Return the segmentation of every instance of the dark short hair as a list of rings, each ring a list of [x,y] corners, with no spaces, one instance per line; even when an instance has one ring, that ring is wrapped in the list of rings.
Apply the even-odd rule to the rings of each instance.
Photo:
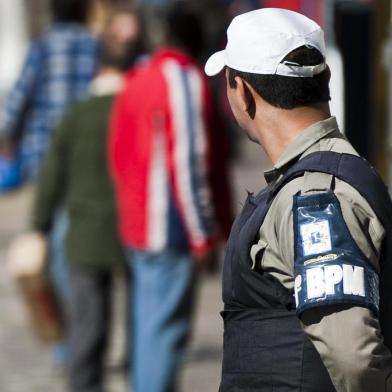
[[[101,42],[100,53],[100,67],[102,68],[109,67],[114,68],[120,71],[126,71],[132,67],[140,56],[145,52],[144,49],[143,42],[140,40],[133,42],[131,41],[118,44],[104,38]]]
[[[182,1],[178,1],[169,6],[165,14],[165,20],[167,25],[169,40],[174,44],[188,51],[192,56],[197,57],[200,55],[203,48],[204,42],[203,30],[200,15],[192,5],[188,2]]]
[[[293,77],[278,75],[264,75],[244,72],[229,68],[228,80],[231,88],[236,88],[236,83],[235,79],[237,76],[250,84],[257,93],[267,102],[273,106],[284,109],[292,109],[297,107],[306,106],[329,101],[330,97],[329,87],[330,71],[328,67],[319,74],[312,77]],[[307,46],[301,46],[288,54],[282,61],[289,61],[301,65],[306,65],[310,66],[322,63],[325,59],[318,49]]]
[[[52,14],[55,21],[68,22],[75,22],[84,23],[87,19],[91,4],[91,0],[51,0],[50,2]]]

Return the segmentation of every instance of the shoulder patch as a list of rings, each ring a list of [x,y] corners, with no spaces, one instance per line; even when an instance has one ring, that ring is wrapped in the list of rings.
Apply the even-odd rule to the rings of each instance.
[[[306,195],[295,195],[293,204],[295,257],[294,268],[295,279],[294,288],[296,307],[299,314],[310,308],[336,304],[344,304],[369,308],[377,314],[379,305],[379,278],[372,265],[363,254],[352,237],[343,217],[338,200],[333,191]]]

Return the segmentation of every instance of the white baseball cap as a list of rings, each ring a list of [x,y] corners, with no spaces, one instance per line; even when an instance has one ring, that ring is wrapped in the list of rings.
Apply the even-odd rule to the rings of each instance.
[[[323,30],[316,22],[299,13],[285,9],[273,8],[264,8],[242,14],[234,18],[228,28],[227,33],[228,41],[225,49],[214,54],[209,58],[205,66],[206,75],[212,76],[218,74],[226,66],[242,72],[261,74],[274,74],[295,77],[311,77],[320,73],[326,68],[326,62],[313,66],[301,66],[292,62],[282,61],[286,56],[295,49],[304,45],[316,48],[325,57],[325,46]]]

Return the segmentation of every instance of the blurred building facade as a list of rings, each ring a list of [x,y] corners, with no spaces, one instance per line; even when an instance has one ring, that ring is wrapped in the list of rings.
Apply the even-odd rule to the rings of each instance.
[[[28,40],[28,30],[24,22],[26,19],[26,14],[23,0],[15,0],[11,2],[6,0],[0,0],[0,87],[0,100],[11,87],[18,74],[18,71],[21,66],[23,58],[26,52]]]

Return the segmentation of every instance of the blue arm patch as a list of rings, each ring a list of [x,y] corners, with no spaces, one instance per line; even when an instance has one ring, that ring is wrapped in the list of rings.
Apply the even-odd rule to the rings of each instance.
[[[344,220],[338,199],[333,192],[326,192],[308,195],[295,195],[293,206],[295,256],[294,271],[295,280],[294,287],[296,305],[298,315],[310,308],[336,304],[342,304],[370,308],[377,316],[379,305],[379,280],[378,275],[373,266],[363,254],[352,237]]]

